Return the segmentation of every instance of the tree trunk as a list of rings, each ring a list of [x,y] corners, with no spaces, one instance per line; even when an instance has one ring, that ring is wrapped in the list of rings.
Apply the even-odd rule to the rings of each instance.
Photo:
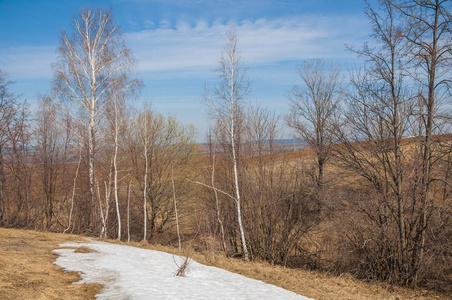
[[[114,104],[115,108],[115,128],[114,143],[115,145],[113,161],[114,173],[114,193],[116,209],[117,217],[118,229],[117,227],[118,232],[117,239],[121,241],[121,229],[122,231],[121,222],[118,194],[118,172],[117,159],[119,143],[118,136],[118,130],[119,132],[118,123],[118,115],[116,99]]]

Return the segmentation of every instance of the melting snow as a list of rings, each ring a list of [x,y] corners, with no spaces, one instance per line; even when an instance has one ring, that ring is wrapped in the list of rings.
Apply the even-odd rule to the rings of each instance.
[[[75,253],[73,249],[58,249],[53,251],[60,255],[54,263],[69,271],[78,271],[82,279],[76,284],[96,282],[105,286],[100,294],[96,295],[96,299],[248,299],[309,299],[297,294],[269,284],[217,268],[203,265],[194,261],[190,262],[186,277],[174,276],[178,269],[176,262],[180,265],[184,258],[167,253],[128,246],[95,241],[89,243],[63,244],[59,246],[74,248],[85,246],[97,252],[90,253]]]

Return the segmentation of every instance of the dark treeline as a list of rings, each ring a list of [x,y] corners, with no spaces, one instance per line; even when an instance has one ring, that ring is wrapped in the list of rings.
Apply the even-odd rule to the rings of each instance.
[[[298,67],[300,84],[288,92],[290,114],[280,117],[266,108],[246,103],[250,87],[244,61],[238,51],[239,36],[231,26],[220,60],[217,85],[205,88],[204,99],[214,121],[204,148],[195,143],[195,128],[179,124],[177,120],[153,112],[151,107],[135,110],[130,106],[143,84],[133,76],[135,61],[109,11],[98,9],[83,9],[74,20],[71,34],[62,34],[58,60],[53,66],[55,76],[50,94],[41,96],[38,110],[33,114],[20,96],[13,94],[7,74],[0,71],[0,226],[74,233],[130,241],[145,241],[175,245],[190,245],[202,251],[215,251],[249,260],[259,259],[286,266],[316,269],[340,274],[346,272],[363,279],[385,281],[392,284],[438,288],[451,292],[452,258],[452,144],[450,135],[451,117],[449,113],[452,52],[452,18],[450,1],[382,1],[375,8],[368,4],[366,12],[373,29],[371,44],[349,49],[364,60],[362,66],[351,71],[347,80],[337,65],[321,60],[306,61]],[[293,129],[297,138],[305,141],[309,149],[290,153],[282,143],[283,124]]]

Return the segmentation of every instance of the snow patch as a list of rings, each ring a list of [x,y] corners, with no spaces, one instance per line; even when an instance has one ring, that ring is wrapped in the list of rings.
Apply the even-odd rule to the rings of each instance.
[[[105,287],[100,294],[96,295],[96,299],[301,299],[310,299],[287,290],[253,279],[217,268],[204,265],[191,260],[186,277],[173,276],[177,271],[177,267],[174,261],[180,262],[185,258],[162,252],[128,246],[95,241],[88,243],[67,243],[59,245],[60,247],[75,248],[85,246],[97,252],[90,253],[75,253],[73,249],[58,249],[53,251],[59,255],[55,263],[66,271],[78,271],[82,279],[74,284],[91,283],[100,283]]]

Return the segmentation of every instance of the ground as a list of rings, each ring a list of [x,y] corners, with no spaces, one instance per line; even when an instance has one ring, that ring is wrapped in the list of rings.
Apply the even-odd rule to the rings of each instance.
[[[81,242],[85,240],[83,237],[69,235],[45,233],[40,232],[0,228],[0,299],[93,299],[95,294],[99,292],[102,286],[97,284],[72,285],[72,283],[78,281],[80,278],[77,273],[71,272],[67,273],[53,263],[58,256],[51,250],[58,248],[58,244],[65,242]]]

